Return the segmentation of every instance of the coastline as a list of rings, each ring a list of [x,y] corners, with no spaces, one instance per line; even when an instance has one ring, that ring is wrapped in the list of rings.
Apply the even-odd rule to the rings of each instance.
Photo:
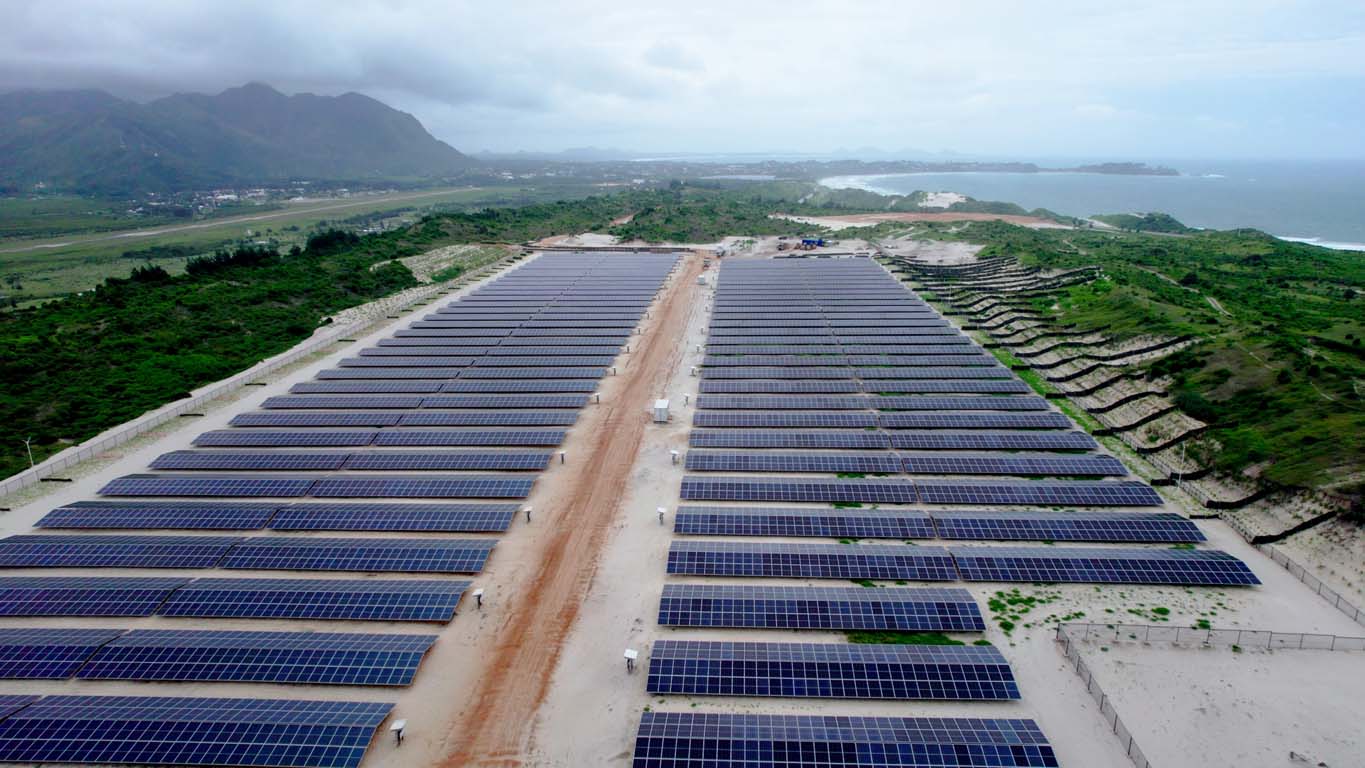
[[[832,176],[819,179],[817,184],[833,189],[855,189],[883,195],[903,196],[910,193],[891,188],[877,183],[885,179],[924,176],[944,176],[947,172],[909,172],[907,173]],[[1282,235],[1271,232],[1272,236],[1284,241],[1315,246],[1333,250],[1365,253],[1365,243],[1310,235]],[[1018,174],[1023,176],[1054,175],[1097,176],[1127,176],[1122,174],[1106,174],[1075,171],[1055,171],[1044,174]],[[1156,178],[1217,179],[1226,178],[1216,173],[1173,177],[1160,175]],[[964,171],[952,175],[970,176],[997,175],[1005,172],[993,171],[988,172]],[[1060,212],[1078,216],[1088,216],[1090,213]]]

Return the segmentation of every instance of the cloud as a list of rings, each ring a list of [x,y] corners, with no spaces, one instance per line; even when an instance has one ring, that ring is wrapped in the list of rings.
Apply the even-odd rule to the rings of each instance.
[[[461,0],[243,0],[209,5],[178,0],[10,0],[0,34],[0,89],[95,87],[142,100],[177,91],[215,91],[257,79],[289,92],[363,92],[419,116],[435,134],[464,149],[550,149],[589,144],[656,150],[828,150],[837,146],[940,147],[997,155],[1081,154],[1136,159],[1204,152],[1236,154],[1307,151],[1359,156],[1365,149],[1342,127],[1365,116],[1365,4],[1336,0],[1155,0],[1115,5],[1078,0],[926,2],[922,0],[694,0],[688,3],[524,0],[513,4]],[[1307,94],[1334,119],[1285,113],[1283,102],[1304,102]],[[1242,125],[1232,141],[1227,130],[1201,132],[1200,125]]]

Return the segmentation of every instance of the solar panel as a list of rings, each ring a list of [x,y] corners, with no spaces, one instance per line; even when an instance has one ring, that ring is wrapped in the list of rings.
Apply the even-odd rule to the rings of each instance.
[[[377,412],[318,412],[286,413],[254,412],[235,416],[229,423],[232,427],[377,427],[392,426],[398,423],[401,417],[399,413]]]
[[[414,430],[404,429],[383,432],[376,439],[375,446],[556,446],[563,442],[567,431],[554,429],[498,430]]]
[[[445,356],[360,356],[362,357],[343,358],[337,365],[343,368],[364,368],[368,367],[381,368],[463,368],[474,364],[475,358],[467,356],[463,357]]]
[[[41,698],[37,695],[0,694],[0,719],[31,704]]]
[[[769,366],[765,367],[759,366],[751,367],[734,366],[730,367],[710,367],[701,369],[702,378],[720,379],[854,379],[853,369],[845,367],[799,367],[795,366],[783,367]]]
[[[905,367],[906,366],[866,367],[853,368],[853,373],[857,378],[867,380],[920,379],[941,380],[974,379],[1012,379],[1013,375],[1008,368],[1001,366],[980,365],[976,366],[954,366],[951,363],[937,366]]]
[[[568,426],[576,422],[579,414],[570,410],[552,410],[548,411],[468,411],[446,412],[420,412],[401,415],[401,426],[435,426],[450,427],[491,426]]]
[[[809,473],[863,473],[894,474],[902,472],[901,460],[897,457],[886,453],[825,453],[737,453],[698,451],[688,451],[685,462],[685,469],[689,471],[719,471]],[[777,432],[779,436],[786,432]]]
[[[952,559],[944,548],[905,545],[793,544],[684,540],[671,543],[667,564],[668,574],[711,576],[746,576],[800,578],[887,579],[934,581],[953,580],[957,578]]]
[[[0,567],[105,567],[136,568],[213,568],[241,538],[224,536],[120,535],[73,535],[31,534],[11,536],[0,540]]]
[[[587,404],[589,397],[585,394],[567,394],[565,395],[441,395],[424,398],[421,406],[427,408],[482,409],[514,409],[581,408]]]
[[[697,400],[697,409],[754,410],[863,410],[870,407],[871,398],[863,396],[781,396],[745,395],[736,396],[724,395],[698,395]]]
[[[658,621],[661,626],[837,630],[882,630],[928,632],[984,632],[984,622],[973,598],[964,588],[889,588],[778,586],[696,584],[664,584]]]
[[[933,524],[940,538],[963,540],[1077,541],[1100,542],[1172,543],[1195,543],[1204,541],[1205,537],[1193,521],[1174,513],[1054,511],[942,511],[933,513]]]
[[[674,533],[701,535],[851,538],[933,539],[937,536],[928,514],[912,511],[880,511],[763,507],[679,506],[674,519]]]
[[[880,426],[884,429],[1069,429],[1074,427],[1062,413],[1047,411],[1037,412],[1013,413],[1009,412],[945,413],[926,412],[922,413],[881,413],[877,417]]]
[[[114,479],[100,489],[99,494],[109,496],[170,496],[203,497],[292,497],[306,495],[316,480],[312,478],[267,477],[183,476],[134,474]]]
[[[814,381],[746,379],[730,380],[704,379],[699,384],[699,392],[703,394],[854,394],[863,392],[858,382],[850,380],[818,380]]]
[[[712,412],[700,411],[694,414],[693,425],[697,427],[742,428],[778,428],[867,429],[878,427],[878,418],[876,414],[845,411],[826,412],[812,411],[808,412],[790,411],[745,412]]]
[[[521,379],[529,378],[560,379],[599,379],[606,375],[607,371],[606,367],[574,367],[550,365],[542,367],[478,367],[461,370],[460,379],[500,379],[504,378]]]
[[[230,429],[205,432],[196,437],[193,442],[198,447],[354,447],[370,445],[377,432],[373,430],[281,431],[251,430],[237,430]]]
[[[547,452],[509,451],[448,451],[444,452],[375,452],[351,455],[344,468],[348,470],[396,471],[411,470],[444,471],[477,470],[522,471],[541,471],[548,466],[551,454]]]
[[[685,500],[710,501],[765,501],[859,503],[863,502],[905,504],[917,503],[915,485],[907,481],[886,479],[842,479],[838,480],[775,478],[758,479],[743,477],[704,477],[684,476],[682,483],[681,498]]]
[[[508,379],[500,380],[461,381],[449,382],[443,385],[441,391],[445,393],[463,393],[468,394],[491,393],[590,393],[597,391],[598,382],[590,380],[529,380],[521,381]]]
[[[0,761],[30,763],[88,763],[107,764],[348,768],[358,766],[375,732],[392,708],[392,704],[364,702],[111,696],[47,696],[0,721]]]
[[[123,630],[94,629],[0,628],[0,679],[69,679],[100,646],[121,634]],[[0,700],[0,710],[5,709],[4,702]]]
[[[360,498],[366,497],[377,498],[525,498],[529,493],[534,480],[530,478],[474,475],[434,477],[414,476],[377,476],[345,475],[322,478],[316,482],[311,495],[319,497]]]
[[[184,578],[169,578],[81,577],[55,576],[51,577],[0,577],[0,616],[149,616],[174,590],[189,582]]]
[[[489,348],[506,342],[506,335],[490,335],[488,336],[465,336],[459,337],[437,336],[426,336],[382,339],[377,342],[378,346],[382,348],[422,347],[471,348]]]
[[[421,367],[393,368],[350,367],[325,369],[318,372],[315,377],[322,380],[382,380],[405,379],[428,379],[447,380],[452,379],[468,370],[464,368]],[[398,406],[374,405],[376,406],[353,406],[356,407],[403,407]]]
[[[1052,583],[1065,582],[1207,586],[1246,586],[1260,584],[1259,580],[1243,562],[1225,552],[1196,549],[1066,547],[956,546],[949,549],[964,580],[978,581]]]
[[[971,432],[908,431],[891,433],[890,438],[892,447],[899,449],[928,450],[993,450],[1026,451],[1088,450],[1098,447],[1096,443],[1087,433],[1078,431],[1056,432]]]
[[[901,379],[865,379],[860,382],[863,391],[870,393],[884,393],[927,394],[941,393],[956,394],[1018,394],[1027,393],[1032,390],[1022,381],[1005,379],[969,379],[949,380]]]
[[[271,683],[409,686],[425,653],[438,637],[433,635],[313,632],[218,631],[187,630],[134,630],[102,647],[80,671],[80,679],[162,681],[267,682]]]
[[[440,392],[441,382],[435,381],[407,380],[333,380],[302,382],[291,386],[289,393],[294,394],[413,394]]]
[[[1011,668],[1001,653],[993,647],[957,646],[885,645],[657,640],[651,649],[646,692],[658,694],[919,700],[1009,700],[1021,698]]]
[[[274,530],[389,531],[399,532],[501,532],[507,530],[520,506],[516,504],[400,503],[377,504],[373,503],[316,503],[287,505],[280,510],[269,525]]]
[[[50,512],[35,524],[42,528],[105,529],[195,529],[251,530],[264,528],[279,505],[268,503],[162,502],[92,502],[76,502]]]
[[[1058,766],[1054,751],[1033,720],[965,718],[922,718],[645,712],[642,716],[634,751],[633,768],[671,768],[698,763],[710,768],[748,768],[757,764],[770,768],[822,768],[826,766],[865,765],[912,768],[960,768]],[[707,755],[704,763],[693,758],[698,755]]]
[[[215,618],[298,619],[449,622],[470,581],[445,580],[309,579],[271,579],[224,578],[220,579],[197,579],[173,594],[157,612],[163,616]]]
[[[1121,462],[1109,455],[1048,456],[1027,456],[1004,454],[959,454],[949,455],[927,454],[906,454],[901,456],[909,474],[952,475],[962,474],[975,475],[1065,476],[1124,476],[1128,474]]]
[[[964,396],[960,397],[912,396],[880,396],[870,398],[870,407],[885,410],[930,410],[965,411],[982,410],[993,411],[1048,410],[1048,405],[1045,399],[1037,396],[1022,396],[1004,395],[1002,396]]]
[[[887,449],[888,443],[886,435],[875,431],[847,431],[821,430],[810,432],[787,430],[694,430],[689,437],[689,445],[696,448],[795,448],[818,449]],[[884,471],[898,472],[899,464],[896,469]],[[895,458],[888,457],[893,463]]]
[[[924,504],[986,504],[1005,505],[1022,504],[1068,506],[1161,506],[1163,502],[1160,496],[1145,483],[1134,481],[1113,482],[997,481],[955,481],[919,480],[915,483]]]
[[[838,353],[821,355],[717,354],[713,353],[705,355],[702,364],[707,367],[767,366],[782,367],[827,367],[832,366],[847,367],[848,364],[844,355]]]
[[[331,452],[326,453],[308,452],[176,451],[160,455],[150,463],[151,468],[162,470],[249,470],[272,471],[332,471],[341,469],[350,454]]]
[[[615,353],[607,355],[509,355],[501,356],[491,355],[477,359],[472,364],[475,368],[490,367],[568,367],[572,366],[585,367],[604,367],[611,366],[616,357]]]
[[[496,357],[516,355],[523,355],[554,358],[565,356],[605,356],[609,358],[614,358],[621,352],[621,345],[603,345],[599,342],[595,345],[572,345],[562,344],[543,346],[512,346],[491,348],[487,353],[491,356]]]
[[[338,396],[320,395],[282,395],[268,398],[263,402],[262,407],[266,409],[409,409],[420,407],[423,399],[419,396],[385,395],[373,396],[349,395]]]

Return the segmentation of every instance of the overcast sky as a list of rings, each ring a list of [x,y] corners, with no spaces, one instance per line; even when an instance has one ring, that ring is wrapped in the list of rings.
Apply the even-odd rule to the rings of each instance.
[[[1215,157],[1365,157],[1365,0],[1161,0],[1112,3],[1101,0],[843,0],[530,1],[496,0],[235,0],[211,3],[177,0],[0,0],[0,89],[96,87],[141,100],[178,91],[216,91],[256,79],[288,92],[362,92],[416,115],[434,134],[462,150],[556,150],[587,145],[650,151],[831,151],[868,146],[1005,156],[1140,159]]]

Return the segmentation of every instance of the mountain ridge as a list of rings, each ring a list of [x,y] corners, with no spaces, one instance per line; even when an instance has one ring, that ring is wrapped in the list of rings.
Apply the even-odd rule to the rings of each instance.
[[[252,82],[214,94],[178,93],[143,104],[120,99],[100,90],[41,91],[27,90],[0,94],[0,192],[22,192],[40,188],[81,192],[129,193],[178,191],[195,187],[273,183],[292,180],[353,181],[412,178],[441,178],[459,173],[476,162],[430,134],[415,117],[362,94],[351,92],[332,97],[305,93],[286,95],[263,83]]]

